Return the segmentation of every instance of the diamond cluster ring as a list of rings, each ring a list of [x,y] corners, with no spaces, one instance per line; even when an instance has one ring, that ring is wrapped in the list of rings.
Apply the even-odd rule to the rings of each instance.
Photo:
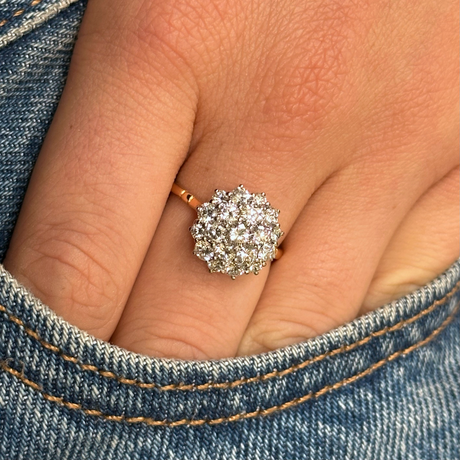
[[[201,204],[191,193],[174,183],[171,192],[178,196],[197,211],[197,217],[189,229],[195,242],[194,254],[207,263],[210,273],[219,272],[227,274],[233,279],[240,275],[252,273],[257,275],[269,260],[279,259],[282,254],[282,249],[278,247],[278,239],[283,235],[278,220],[279,210],[272,207],[267,200],[264,193],[250,193],[242,184],[228,192],[216,189],[210,201]]]

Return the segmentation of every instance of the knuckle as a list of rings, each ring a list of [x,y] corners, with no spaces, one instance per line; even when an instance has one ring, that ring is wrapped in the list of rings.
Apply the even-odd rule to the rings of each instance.
[[[183,24],[188,19],[179,7],[183,2],[155,2],[135,1],[123,6],[123,8],[113,8],[106,22],[88,20],[88,24],[83,23],[79,33],[77,45],[73,54],[74,68],[83,70],[88,66],[102,76],[100,81],[110,81],[98,90],[103,92],[115,85],[119,91],[127,91],[132,95],[134,90],[145,96],[152,97],[165,92],[174,95],[180,92],[179,102],[193,102],[196,91],[193,72],[188,60],[193,49],[193,41]],[[164,91],[157,92],[148,89],[158,87]],[[142,99],[135,96],[135,100],[142,103]]]
[[[136,18],[136,27],[134,31],[138,40],[145,43],[154,48],[165,45],[171,50],[178,51],[186,42],[185,37],[189,38],[189,33],[195,31],[199,22],[199,16],[197,8],[193,8],[196,2],[192,1],[188,3],[179,0],[178,2],[167,1],[155,6],[151,5],[146,5],[139,10],[139,14]]]
[[[277,127],[282,129],[284,133],[303,131],[307,128],[317,130],[321,121],[330,109],[333,97],[338,87],[336,79],[334,66],[340,66],[339,60],[332,59],[328,62],[304,62],[304,56],[293,56],[282,69],[277,70],[271,77],[272,83],[266,84],[259,90],[262,103],[261,110],[262,115],[268,118],[271,127],[275,119]]]
[[[24,252],[28,260],[24,263],[22,271],[23,275],[33,286],[38,295],[59,314],[74,324],[91,332],[98,332],[105,331],[113,322],[113,311],[116,305],[120,290],[116,277],[110,268],[109,257],[97,242],[98,238],[95,231],[89,231],[88,227],[80,229],[61,224],[43,228],[28,241]]]
[[[230,317],[224,317],[221,309],[211,307],[216,304],[216,293],[208,282],[207,287],[203,286],[202,295],[185,283],[169,280],[158,285],[155,281],[153,286],[162,286],[162,294],[157,296],[153,300],[152,291],[146,290],[137,292],[129,309],[138,313],[124,317],[115,339],[122,346],[131,350],[156,356],[184,359],[214,359],[234,355],[239,339],[239,324]],[[154,313],[142,314],[142,305],[154,304]],[[235,327],[227,327],[230,322]],[[170,279],[175,279],[173,274]]]
[[[304,341],[310,338],[316,337],[327,332],[340,325],[341,321],[313,308],[287,308],[283,305],[277,313],[255,322],[247,332],[246,347],[254,349],[258,352],[263,352],[273,350]]]
[[[195,63],[219,50],[223,40],[222,35],[232,35],[231,23],[235,18],[235,2],[224,2],[217,0],[179,0],[162,2],[157,4],[147,3],[145,8],[140,9],[136,21],[136,37],[142,42],[154,47],[158,45],[163,46],[185,59]]]
[[[193,71],[206,57],[212,49],[218,48],[213,26],[218,18],[215,11],[209,5],[213,2],[201,0],[180,0],[162,2],[155,4],[145,2],[145,7],[140,9],[134,20],[135,27],[130,27],[128,31],[131,53],[150,56],[154,56],[163,72],[167,71],[169,75],[176,76],[178,72],[184,76],[194,79]]]
[[[290,280],[282,283],[277,287],[271,286],[269,293],[269,308],[265,308],[265,304],[261,305],[258,313],[254,316],[250,326],[246,332],[242,347],[246,350],[261,352],[272,350],[303,341],[323,334],[353,319],[357,313],[352,299],[345,299],[334,296],[334,292],[343,291],[343,286],[335,288],[335,284],[315,281],[290,275]]]
[[[318,7],[309,11],[305,11],[292,21],[290,27],[282,27],[277,36],[278,42],[268,53],[267,65],[261,68],[262,74],[259,82],[258,96],[262,116],[269,128],[285,135],[318,131],[323,125],[323,121],[338,105],[339,97],[345,93],[343,90],[348,74],[347,46],[352,26],[347,14],[347,7],[337,2],[321,2]]]
[[[268,352],[274,350],[293,344],[302,342],[310,338],[318,336],[321,333],[312,326],[298,324],[287,321],[279,321],[272,323],[273,322],[256,323],[249,329],[244,338],[238,354],[248,355],[251,354]]]
[[[362,153],[382,158],[395,152],[399,156],[409,155],[404,152],[410,152],[411,160],[420,160],[427,165],[433,165],[433,145],[450,145],[450,152],[454,152],[458,141],[457,113],[458,73],[452,39],[455,32],[451,18],[446,15],[444,25],[437,21],[426,20],[427,4],[421,3],[413,10],[414,20],[411,24],[400,25],[408,17],[398,8],[392,9],[384,21],[369,34],[374,39],[366,43],[366,50],[361,65],[366,70],[367,79],[362,86],[362,92],[370,102],[374,98],[374,103],[363,109],[360,118],[363,128],[363,144]]]
[[[169,332],[168,328],[154,327],[142,321],[133,321],[126,325],[124,330],[131,331],[135,331],[135,333],[126,332],[121,338],[115,341],[131,351],[158,357],[199,360],[213,358],[212,353],[200,345],[206,342],[199,339],[194,331],[186,330],[179,334],[178,331],[184,328],[175,328]]]

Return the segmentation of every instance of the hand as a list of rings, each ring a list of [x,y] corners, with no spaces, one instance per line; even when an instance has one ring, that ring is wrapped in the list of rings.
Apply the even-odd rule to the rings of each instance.
[[[18,280],[68,321],[102,339],[140,353],[188,359],[218,358],[266,351],[321,334],[406,293],[434,278],[458,257],[458,71],[456,2],[449,0],[359,2],[328,0],[253,1],[163,0],[157,2],[90,0],[79,32],[64,93],[39,155],[4,265]],[[279,209],[285,255],[256,275],[243,275],[234,280],[223,274],[210,274],[205,263],[192,254],[194,242],[188,231],[196,213],[170,192],[174,180],[206,202],[216,188],[230,190],[241,183],[252,192],[264,192],[272,206]]]

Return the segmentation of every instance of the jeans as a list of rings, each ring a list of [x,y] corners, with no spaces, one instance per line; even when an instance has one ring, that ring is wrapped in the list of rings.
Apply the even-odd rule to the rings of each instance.
[[[54,460],[241,459],[286,460],[307,459],[460,460],[460,258],[449,269],[421,288],[362,317],[318,337],[267,353],[241,358],[203,361],[187,361],[143,356],[101,341],[63,320],[26,289],[0,264],[0,460]],[[63,89],[74,43],[86,4],[85,0],[0,0],[0,261],[4,258],[33,166]]]

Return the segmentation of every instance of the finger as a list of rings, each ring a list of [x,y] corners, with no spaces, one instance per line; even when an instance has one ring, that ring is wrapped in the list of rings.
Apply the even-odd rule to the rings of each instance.
[[[179,69],[170,53],[153,39],[147,46],[125,27],[118,28],[122,19],[128,20],[135,3],[114,5],[101,14],[102,2],[89,3],[75,48],[64,92],[37,161],[4,265],[26,286],[65,319],[103,339],[109,338],[114,329],[156,228],[175,176],[187,153],[193,126],[196,100],[186,68]],[[137,30],[134,17],[130,30]]]
[[[355,318],[376,268],[386,246],[399,222],[421,193],[421,182],[413,181],[404,171],[388,170],[383,174],[378,171],[357,171],[352,167],[341,171],[326,182],[311,198],[295,223],[284,243],[285,254],[281,260],[272,266],[265,288],[240,345],[238,355],[258,353],[292,344],[323,333]],[[390,186],[394,180],[401,184],[401,189]],[[379,187],[372,187],[368,184],[379,184]]]
[[[251,274],[240,276],[234,280],[222,273],[209,273],[207,264],[193,255],[194,241],[188,230],[197,214],[176,196],[171,195],[135,285],[111,342],[133,351],[158,356],[177,357],[187,359],[217,358],[234,355],[242,334],[264,287],[270,266],[263,268],[258,276]],[[304,173],[308,177],[309,171],[293,161],[276,164],[276,178],[268,158],[255,149],[251,159],[224,147],[218,154],[210,154],[214,146],[209,142],[205,142],[194,152],[181,169],[177,182],[185,187],[201,201],[208,201],[216,188],[230,191],[241,183],[252,193],[265,192],[267,199],[274,208],[281,209],[279,220],[282,231],[287,232],[312,191],[305,184]],[[206,171],[213,171],[212,178]]]
[[[339,85],[327,64],[322,68],[314,57],[298,63],[298,54],[283,65],[283,71],[273,76],[273,68],[278,69],[284,61],[267,59],[262,49],[260,60],[254,59],[242,79],[241,68],[230,59],[231,67],[216,71],[216,75],[227,75],[223,81],[221,77],[208,77],[201,92],[190,156],[180,170],[176,181],[202,201],[208,201],[215,189],[230,190],[242,183],[251,193],[264,192],[272,207],[282,210],[279,216],[281,229],[286,235],[310,196],[327,177],[349,158],[346,140],[349,133],[336,133],[335,128],[321,129],[323,118],[335,116],[336,107],[328,103],[331,91],[337,94]],[[209,274],[207,264],[193,255],[194,242],[188,230],[197,214],[174,195],[170,197],[137,280],[111,342],[129,350],[151,355],[191,359],[218,358],[234,356],[243,333],[261,294],[269,271],[278,261],[262,269],[258,275],[243,275],[234,280],[221,273]],[[338,94],[336,102],[341,101],[341,110],[347,111],[353,99]],[[318,74],[318,85],[311,85],[312,73]],[[325,47],[333,46],[327,38]],[[310,56],[304,49],[301,55]]]
[[[418,201],[400,226],[390,242],[378,266],[360,310],[360,315],[365,313],[400,297],[424,285],[444,271],[459,257],[460,247],[459,195],[460,179],[460,171],[457,167],[427,191]]]

